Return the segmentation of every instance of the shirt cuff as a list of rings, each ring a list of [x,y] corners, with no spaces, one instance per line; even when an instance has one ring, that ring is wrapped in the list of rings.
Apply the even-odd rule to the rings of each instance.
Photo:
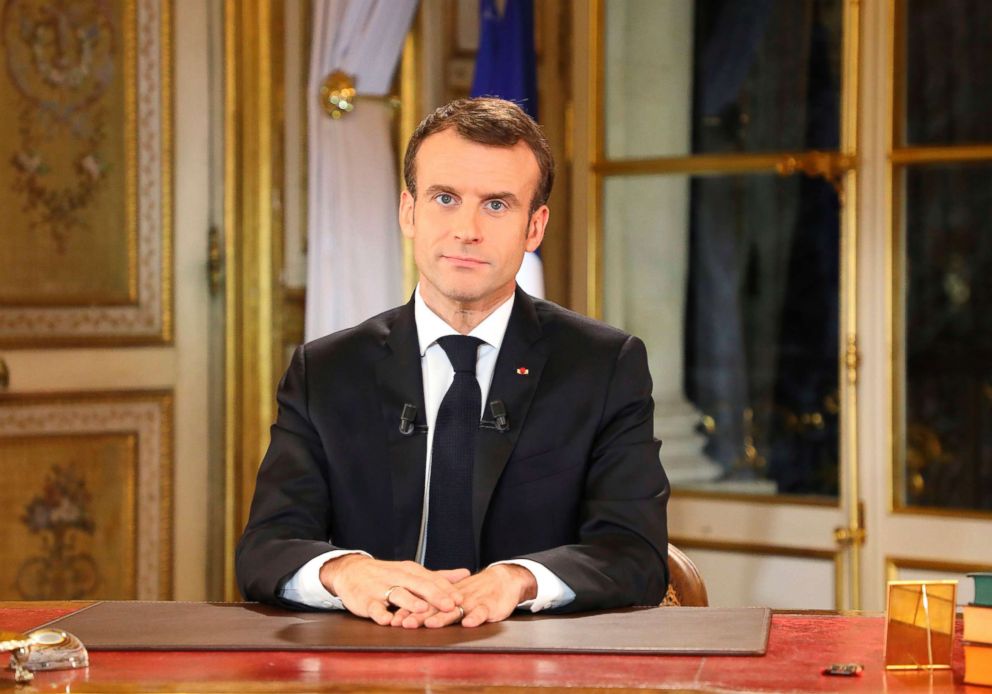
[[[534,599],[521,602],[517,605],[517,609],[528,609],[534,613],[567,605],[575,599],[575,593],[567,584],[545,566],[532,560],[524,559],[515,559],[496,562],[492,564],[515,564],[527,569],[534,575],[537,583],[537,593]]]
[[[315,557],[302,566],[283,586],[280,592],[280,597],[284,599],[314,608],[336,610],[345,609],[343,602],[340,598],[331,594],[323,585],[320,580],[320,569],[327,562],[345,555],[358,553],[371,557],[368,553],[358,550],[333,550]]]

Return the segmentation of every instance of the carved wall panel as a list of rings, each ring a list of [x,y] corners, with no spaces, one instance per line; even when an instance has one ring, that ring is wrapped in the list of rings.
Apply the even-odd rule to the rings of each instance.
[[[34,0],[0,0],[0,185],[0,209],[3,213],[0,241],[0,346],[32,346],[159,343],[171,340],[171,224],[172,200],[170,0],[84,0],[68,3]]]
[[[169,599],[172,595],[172,397],[170,393],[142,392],[89,395],[37,395],[0,398],[0,515],[0,536],[4,548],[0,571],[0,600],[31,599]]]

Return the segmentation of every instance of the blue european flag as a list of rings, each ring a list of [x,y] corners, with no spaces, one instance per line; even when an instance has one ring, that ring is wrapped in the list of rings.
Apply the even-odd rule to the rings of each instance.
[[[537,119],[536,63],[534,45],[534,11],[533,0],[480,0],[480,38],[471,93],[472,96],[494,96],[516,102],[533,118]]]
[[[536,120],[538,115],[538,106],[536,78],[536,61],[534,45],[534,0],[480,0],[480,36],[471,95],[499,97],[516,103]],[[543,266],[539,253],[526,253],[520,270],[517,275],[517,282],[524,291],[533,296],[544,298]]]

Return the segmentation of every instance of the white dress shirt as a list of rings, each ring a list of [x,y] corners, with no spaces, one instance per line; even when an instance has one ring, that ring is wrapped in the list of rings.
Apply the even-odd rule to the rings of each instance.
[[[439,407],[454,378],[454,372],[446,354],[437,341],[441,337],[460,334],[429,308],[424,301],[418,284],[415,294],[415,318],[420,348],[427,427],[427,445],[424,498],[416,561],[423,563],[430,520],[428,516],[430,480],[434,426]],[[514,299],[513,294],[468,334],[483,341],[478,350],[476,373],[482,397],[482,410],[480,416],[484,415],[496,362],[513,307]],[[331,609],[344,609],[341,599],[328,592],[320,581],[318,572],[325,562],[350,553],[368,554],[359,550],[334,550],[315,557],[300,568],[282,588],[281,597],[313,607]],[[517,609],[529,609],[536,612],[568,604],[576,597],[570,587],[540,563],[525,559],[516,559],[496,563],[510,563],[522,566],[533,574],[537,583],[537,596],[519,604]]]

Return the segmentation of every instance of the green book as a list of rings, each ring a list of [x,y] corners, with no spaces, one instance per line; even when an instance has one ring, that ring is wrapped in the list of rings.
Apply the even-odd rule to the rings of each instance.
[[[972,604],[983,606],[992,607],[992,572],[977,572],[966,574],[973,579],[975,588],[975,596]]]

